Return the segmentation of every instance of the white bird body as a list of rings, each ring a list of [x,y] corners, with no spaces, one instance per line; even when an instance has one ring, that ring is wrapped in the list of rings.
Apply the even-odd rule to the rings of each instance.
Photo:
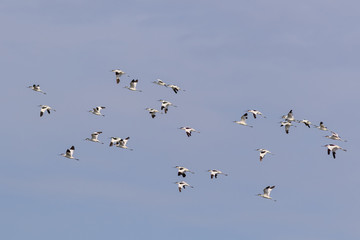
[[[193,128],[189,127],[180,127],[182,128],[178,128],[185,131],[188,137],[190,137],[192,132],[194,132],[201,133]]]
[[[177,93],[180,89],[181,91],[180,87],[177,86],[172,84],[167,84],[166,87],[170,87],[177,95]],[[183,91],[185,91],[184,89]]]
[[[179,166],[174,167],[178,169],[178,176],[186,177],[186,172],[189,172],[193,174],[195,173],[191,171],[187,168]]]
[[[255,151],[259,151],[260,153],[260,161],[262,161],[266,154],[269,154],[267,153],[271,154],[271,152],[265,149],[258,149]]]
[[[45,94],[47,94],[40,89],[40,85],[32,84],[34,85],[27,87],[33,90],[34,91],[39,92]]]
[[[118,142],[122,139],[118,137],[111,137],[111,141],[109,145],[110,147],[114,145],[118,144]]]
[[[119,69],[114,69],[116,70],[112,70],[110,71],[114,72],[116,76],[116,81],[118,85],[120,82],[120,77],[124,74],[126,73],[124,72],[123,71]]]
[[[126,88],[132,91],[135,91],[142,92],[142,90],[137,90],[136,88],[138,81],[138,79],[135,80],[134,78],[130,83],[130,87],[126,86],[123,88]]]
[[[332,135],[326,136],[325,137],[333,140],[337,140],[345,142],[347,142],[347,140],[343,140],[338,134],[332,131],[331,130]]]
[[[161,79],[157,79],[157,80],[152,83],[154,83],[161,86],[165,86],[165,88],[167,84],[162,81]]]
[[[128,137],[124,139],[120,139],[117,143],[116,141],[115,146],[120,148],[127,149],[132,151],[133,149],[128,148],[126,145],[128,141],[130,138],[131,137]]]
[[[341,147],[337,145],[333,144],[328,144],[323,146],[328,148],[327,149],[328,155],[330,155],[331,151],[334,159],[336,158],[336,151],[340,149],[344,151],[348,151],[345,149],[344,149]]]
[[[157,109],[151,108],[147,108],[144,110],[147,110],[153,119],[154,118],[156,117],[156,113],[160,113],[159,112]]]
[[[265,118],[266,118],[260,111],[256,110],[249,110],[246,112],[252,113],[254,118],[256,119],[257,115],[260,115],[264,117]]]
[[[314,126],[320,130],[324,131],[328,131],[329,129],[324,125],[322,121],[321,121],[318,127],[317,125]]]
[[[75,148],[73,145],[71,148],[66,150],[66,153],[59,154],[62,156],[67,158],[72,159],[79,161],[80,160],[74,157],[73,156],[73,155]]]
[[[94,132],[91,134],[91,138],[86,138],[85,140],[93,142],[95,142],[103,144],[103,143],[98,140],[98,135],[102,133],[101,131],[97,131],[99,132]]]
[[[281,122],[281,126],[280,127],[284,126],[285,127],[285,131],[287,135],[289,132],[290,126],[292,126],[297,127],[293,125],[292,124],[290,121],[284,121],[286,122]]]
[[[275,186],[267,186],[265,189],[264,187],[263,194],[258,194],[258,196],[268,199],[272,199],[270,196],[270,194],[273,188],[275,188]],[[276,201],[275,199],[274,201]]]
[[[178,185],[179,192],[181,192],[182,188],[185,189],[186,186],[193,188],[194,187],[190,185],[184,181],[182,181],[174,183]]]
[[[107,108],[102,106],[98,106],[94,108],[93,109],[93,110],[88,111],[96,115],[101,116],[106,116],[102,114],[101,115],[101,110]]]
[[[219,170],[214,169],[212,170],[208,170],[209,173],[210,171],[210,178],[213,179],[214,177],[217,178],[217,175],[220,174],[224,174],[222,175],[228,176],[228,174],[224,173],[223,172]]]
[[[302,120],[295,120],[299,123],[302,123],[309,128],[311,128],[309,127],[313,124],[308,120],[304,119]]]
[[[50,106],[44,105],[39,105],[41,108],[40,113],[40,117],[42,117],[45,111],[46,112],[47,111],[49,115],[51,112],[50,110],[55,111],[57,110],[51,108]]]
[[[250,127],[252,128],[253,126],[248,125],[246,122],[246,121],[248,118],[248,113],[244,113],[246,114],[243,114],[240,121],[233,121],[236,123],[241,125]]]
[[[289,122],[295,121],[295,118],[294,118],[292,110],[291,109],[287,115],[283,115],[282,118]]]
[[[169,105],[170,106],[177,107],[177,106],[168,101],[164,100],[158,100],[162,103],[161,106],[161,110],[163,110],[165,114],[167,113]]]

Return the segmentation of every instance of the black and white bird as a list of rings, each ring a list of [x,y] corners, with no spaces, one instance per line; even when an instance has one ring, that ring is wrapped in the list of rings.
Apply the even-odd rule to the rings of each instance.
[[[313,124],[308,120],[305,119],[301,120],[296,120],[296,122],[301,123],[302,123],[309,128],[311,128],[309,127]]]
[[[73,156],[73,155],[75,148],[73,145],[71,148],[66,150],[66,153],[61,153],[60,155],[67,158],[72,159],[79,161],[80,160],[74,157]]]
[[[322,121],[321,121],[319,125],[320,126],[314,125],[314,126],[320,130],[325,131],[329,131],[329,129],[324,125]]]
[[[34,91],[39,92],[45,94],[47,94],[40,89],[40,85],[32,84],[34,85],[27,87],[33,90]]]
[[[154,83],[161,86],[165,86],[165,88],[167,84],[162,81],[161,79],[158,79],[155,81],[152,82]]]
[[[110,138],[111,140],[109,146],[109,147],[113,147],[111,146],[118,144],[118,142],[122,139],[118,137],[112,137]]]
[[[340,149],[344,151],[348,151],[345,149],[344,149],[341,147],[337,145],[333,144],[326,144],[328,145],[324,145],[323,147],[327,147],[327,152],[329,156],[332,151],[333,158],[335,159],[336,157],[336,152],[339,148]]]
[[[172,84],[167,84],[166,87],[169,87],[177,94],[180,89],[181,91],[180,87],[177,86]],[[184,91],[186,90],[181,90]]]
[[[255,120],[256,119],[257,115],[261,115],[262,117],[266,118],[260,111],[256,110],[249,110],[246,112],[252,113]]]
[[[282,121],[280,127],[283,127],[284,125],[286,134],[290,133],[289,132],[290,126],[292,126],[297,127],[293,125],[292,124],[290,121],[284,121],[283,123]]]
[[[126,88],[132,91],[135,91],[142,92],[142,90],[137,90],[136,88],[138,81],[138,79],[135,80],[134,78],[130,83],[130,87],[126,86],[123,88]]]
[[[244,113],[246,114],[243,114],[240,121],[232,121],[234,122],[241,125],[250,127],[252,128],[253,126],[248,125],[246,122],[246,121],[248,118],[248,113]]]
[[[185,178],[186,176],[186,172],[189,172],[193,174],[195,173],[191,171],[187,168],[179,166],[176,166],[174,167],[178,169],[178,176],[181,176]]]
[[[192,188],[194,187],[190,185],[184,181],[179,181],[181,182],[176,182],[174,183],[178,185],[178,189],[180,193],[183,187],[184,190],[186,188],[184,187],[188,187]]]
[[[165,114],[168,112],[168,107],[170,106],[177,107],[177,106],[168,101],[160,99],[159,101],[162,103],[161,106],[161,110],[163,110]]]
[[[285,121],[290,122],[295,121],[295,118],[294,118],[292,110],[290,110],[288,114],[282,116],[283,119],[285,119]]]
[[[180,127],[182,128],[178,128],[185,131],[188,137],[190,137],[192,132],[194,132],[201,133],[193,128],[189,127]]]
[[[101,112],[101,110],[107,108],[103,106],[98,106],[94,108],[93,109],[93,110],[88,111],[96,115],[101,116],[106,116],[102,114],[101,114],[100,110]]]
[[[228,174],[224,173],[221,171],[214,169],[212,170],[208,170],[209,173],[210,171],[210,178],[213,179],[214,177],[217,178],[218,174],[224,174],[222,175],[228,176]]]
[[[103,143],[98,140],[99,133],[100,134],[103,132],[99,131],[98,132],[94,132],[91,134],[91,138],[86,138],[85,140],[93,142],[95,142],[103,144]]]
[[[126,145],[128,141],[130,138],[131,137],[128,137],[124,139],[120,139],[115,145],[117,147],[130,150],[132,151],[133,149],[127,147]]]
[[[273,188],[274,190],[275,186],[267,186],[267,187],[263,189],[263,194],[260,194],[256,195],[264,198],[269,199],[270,199],[274,201],[275,201],[277,200],[273,200],[270,196],[270,194]]]
[[[262,161],[266,154],[273,154],[268,150],[264,149],[260,148],[261,149],[257,149],[255,150],[260,152],[260,163]]]
[[[49,110],[56,111],[56,110],[51,108],[50,106],[44,105],[39,105],[40,108],[41,106],[40,113],[40,117],[42,117],[45,111],[46,112],[49,114],[52,112]]]
[[[147,110],[153,119],[154,118],[156,117],[156,113],[160,113],[159,112],[157,109],[151,108],[147,108],[144,110]]]
[[[116,70],[112,70],[110,71],[114,72],[116,76],[116,81],[118,85],[120,82],[120,77],[124,74],[126,73],[124,72],[123,71],[119,69],[114,69]]]
[[[347,142],[347,140],[343,140],[338,134],[332,131],[331,132],[332,134],[324,137],[334,140],[337,140],[345,142]]]

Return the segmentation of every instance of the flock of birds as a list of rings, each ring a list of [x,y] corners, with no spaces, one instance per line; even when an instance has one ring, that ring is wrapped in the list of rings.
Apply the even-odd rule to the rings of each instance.
[[[312,124],[308,119],[296,120],[291,109],[287,114],[283,115],[280,123],[280,127],[284,127],[287,135],[290,131],[290,127],[297,127],[292,123],[303,123],[306,127],[311,128],[311,127],[316,128],[322,131],[330,131],[331,135],[325,136],[326,138],[337,141],[348,142],[343,139],[335,132],[329,130],[322,121],[317,125]],[[161,104],[160,111],[154,108],[146,108],[152,118],[155,118],[157,114],[167,114],[170,107],[178,107],[167,100],[160,99]],[[233,121],[237,124],[253,128],[253,126],[247,124],[248,115],[251,114],[255,120],[259,116],[266,118],[260,111],[252,109],[244,113],[239,121]],[[133,151],[133,149],[127,146],[130,137],[123,138],[117,137],[110,137],[109,147],[113,147],[113,146]],[[328,155],[332,154],[333,158],[336,159],[336,151],[339,150],[347,151],[347,150],[335,144],[328,144],[323,146],[327,148]],[[160,86],[171,88],[176,95],[181,90],[186,91],[173,84],[165,84],[162,80],[158,79],[152,83],[154,83]],[[194,172],[183,166],[176,166],[173,168],[177,168],[177,176],[185,178],[187,173],[195,174]],[[257,196],[275,201],[270,195],[271,192],[276,186],[268,186],[263,189],[263,194],[257,194]],[[61,153],[60,155],[67,158],[79,161],[79,159],[74,157],[75,146],[71,146],[65,153]],[[40,109],[40,117],[43,117],[44,113],[50,114],[52,111],[57,111],[48,105],[39,105]],[[105,144],[98,139],[98,138],[102,131],[92,132],[91,137],[84,140],[102,144]],[[104,117],[105,115],[100,112],[107,107],[102,106],[97,106],[88,111],[95,115]],[[132,79],[129,86],[125,86],[128,90],[142,92],[142,90],[137,90],[138,79]],[[221,174],[227,176],[228,174],[216,169],[208,170],[211,179],[216,178]],[[178,128],[185,131],[187,137],[192,137],[192,132],[201,133],[190,126],[188,126]],[[187,187],[194,188],[185,181],[179,181],[174,183],[178,185],[178,191],[180,192]],[[116,83],[120,84],[120,77],[126,73],[120,69],[110,70],[115,73]],[[260,148],[255,150],[260,153],[260,163],[267,154],[273,154],[269,150]],[[41,90],[40,85],[32,84],[34,85],[27,87],[34,91],[46,95],[47,93]]]

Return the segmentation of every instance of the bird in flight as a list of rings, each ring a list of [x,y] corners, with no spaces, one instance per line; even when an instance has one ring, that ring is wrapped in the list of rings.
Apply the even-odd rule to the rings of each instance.
[[[333,144],[326,144],[328,145],[324,145],[323,147],[327,147],[327,152],[329,156],[332,151],[333,158],[335,159],[336,157],[336,152],[339,148],[340,149],[344,151],[348,151],[345,149],[344,149],[341,147],[337,145]]]
[[[265,149],[257,149],[255,150],[260,152],[260,163],[262,161],[265,156],[265,155],[269,153],[269,154],[273,154],[271,152]]]
[[[250,127],[252,128],[253,126],[248,125],[246,122],[246,121],[248,118],[248,113],[244,113],[246,114],[243,114],[240,121],[232,121],[234,122],[241,125]]]
[[[163,110],[165,114],[168,112],[168,107],[170,106],[177,107],[177,106],[172,104],[171,102],[164,100],[160,99],[159,101],[162,103],[161,106],[161,110]]]
[[[194,187],[190,185],[184,181],[179,181],[181,182],[176,182],[174,183],[178,185],[178,189],[180,193],[183,187],[184,190],[186,186],[187,186],[191,188],[192,188]]]
[[[93,110],[88,111],[94,114],[99,116],[103,116],[103,117],[106,115],[101,114],[100,110],[101,112],[101,110],[107,108],[103,106],[98,106],[94,108],[93,109]]]
[[[201,133],[193,128],[189,127],[180,127],[182,128],[178,128],[185,131],[188,137],[190,137],[192,132],[194,132]]]
[[[228,174],[224,173],[223,172],[219,170],[214,169],[212,170],[208,170],[209,173],[210,171],[210,178],[213,179],[214,177],[217,178],[218,174],[222,174],[226,176],[228,176]]]
[[[40,85],[32,84],[34,85],[27,87],[33,90],[34,91],[42,93],[46,95],[47,94],[40,89]]]
[[[136,86],[138,82],[138,79],[135,80],[134,78],[130,83],[130,87],[127,86],[123,87],[126,88],[132,91],[135,91],[142,92],[142,90],[138,90],[137,91]]]
[[[42,117],[45,111],[46,112],[49,114],[52,112],[49,110],[56,111],[56,110],[51,108],[50,106],[44,105],[39,105],[40,108],[41,106],[40,113],[40,117]]]
[[[179,166],[176,166],[174,167],[178,169],[178,176],[181,176],[185,178],[186,176],[186,172],[189,172],[193,174],[195,173],[191,171],[187,168]]]
[[[116,81],[118,85],[120,82],[120,77],[124,74],[126,73],[124,72],[123,71],[119,69],[114,69],[116,70],[112,70],[110,71],[114,72],[116,76]]]
[[[260,194],[256,195],[264,198],[269,199],[270,199],[274,201],[275,201],[277,200],[273,200],[270,196],[270,194],[273,188],[274,190],[275,186],[267,186],[267,187],[263,189],[263,194]]]
[[[332,134],[324,137],[334,140],[337,140],[345,142],[347,142],[347,140],[343,140],[338,134],[332,131],[331,132]]]
[[[148,108],[144,109],[147,110],[153,119],[154,118],[156,117],[156,113],[160,112],[159,111],[153,108]]]
[[[73,145],[71,148],[66,150],[66,153],[61,153],[60,155],[67,158],[72,159],[79,161],[80,160],[74,157],[73,156],[73,155],[75,148]]]
[[[260,115],[264,117],[265,118],[266,118],[260,111],[256,110],[249,110],[246,112],[252,113],[255,120],[258,114],[259,115]]]
[[[93,142],[95,142],[103,144],[103,143],[98,140],[99,133],[100,134],[103,132],[99,131],[98,132],[94,132],[91,134],[91,138],[86,138],[85,140]]]

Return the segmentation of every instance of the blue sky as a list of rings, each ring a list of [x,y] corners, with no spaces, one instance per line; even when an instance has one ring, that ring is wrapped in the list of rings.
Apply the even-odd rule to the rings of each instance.
[[[0,5],[2,83],[4,87],[0,99],[4,106],[2,118],[2,160],[0,164],[0,183],[2,236],[7,239],[156,239],[265,239],[359,239],[358,170],[360,166],[356,152],[359,114],[356,110],[359,102],[359,50],[360,30],[357,26],[359,4],[355,1],[221,1],[39,1],[3,1]],[[349,141],[344,144],[323,138],[327,133],[298,124],[287,136],[278,122],[291,108],[298,119],[306,118],[318,125],[320,121]],[[175,165],[183,165],[194,171],[184,179],[195,187],[179,193],[174,182],[181,180],[176,173]],[[248,119],[254,129],[233,124],[247,110],[252,108],[262,111],[268,118]],[[152,120],[144,108],[149,107],[160,108],[159,99],[167,99],[178,106]],[[138,88],[144,92],[131,92],[124,88],[132,79],[122,75],[119,86],[110,70],[120,68],[139,81]],[[131,137],[128,144],[134,151],[107,147],[110,136]],[[347,152],[339,151],[336,159],[332,159],[321,145],[334,143],[347,148]],[[171,90],[150,83],[158,78],[187,90],[176,95]],[[277,185],[272,194],[277,203],[256,197],[267,185]],[[57,156],[74,144],[79,162]],[[50,105],[58,111],[39,118],[39,104]],[[202,132],[189,138],[177,128],[188,125]],[[103,131],[99,138],[105,145],[83,141],[94,131]],[[211,180],[206,170],[216,168],[230,175]],[[106,106],[104,118],[93,115],[87,111],[96,106]],[[257,148],[266,148],[273,152],[260,163]],[[37,94],[26,87],[38,83],[47,95]]]

